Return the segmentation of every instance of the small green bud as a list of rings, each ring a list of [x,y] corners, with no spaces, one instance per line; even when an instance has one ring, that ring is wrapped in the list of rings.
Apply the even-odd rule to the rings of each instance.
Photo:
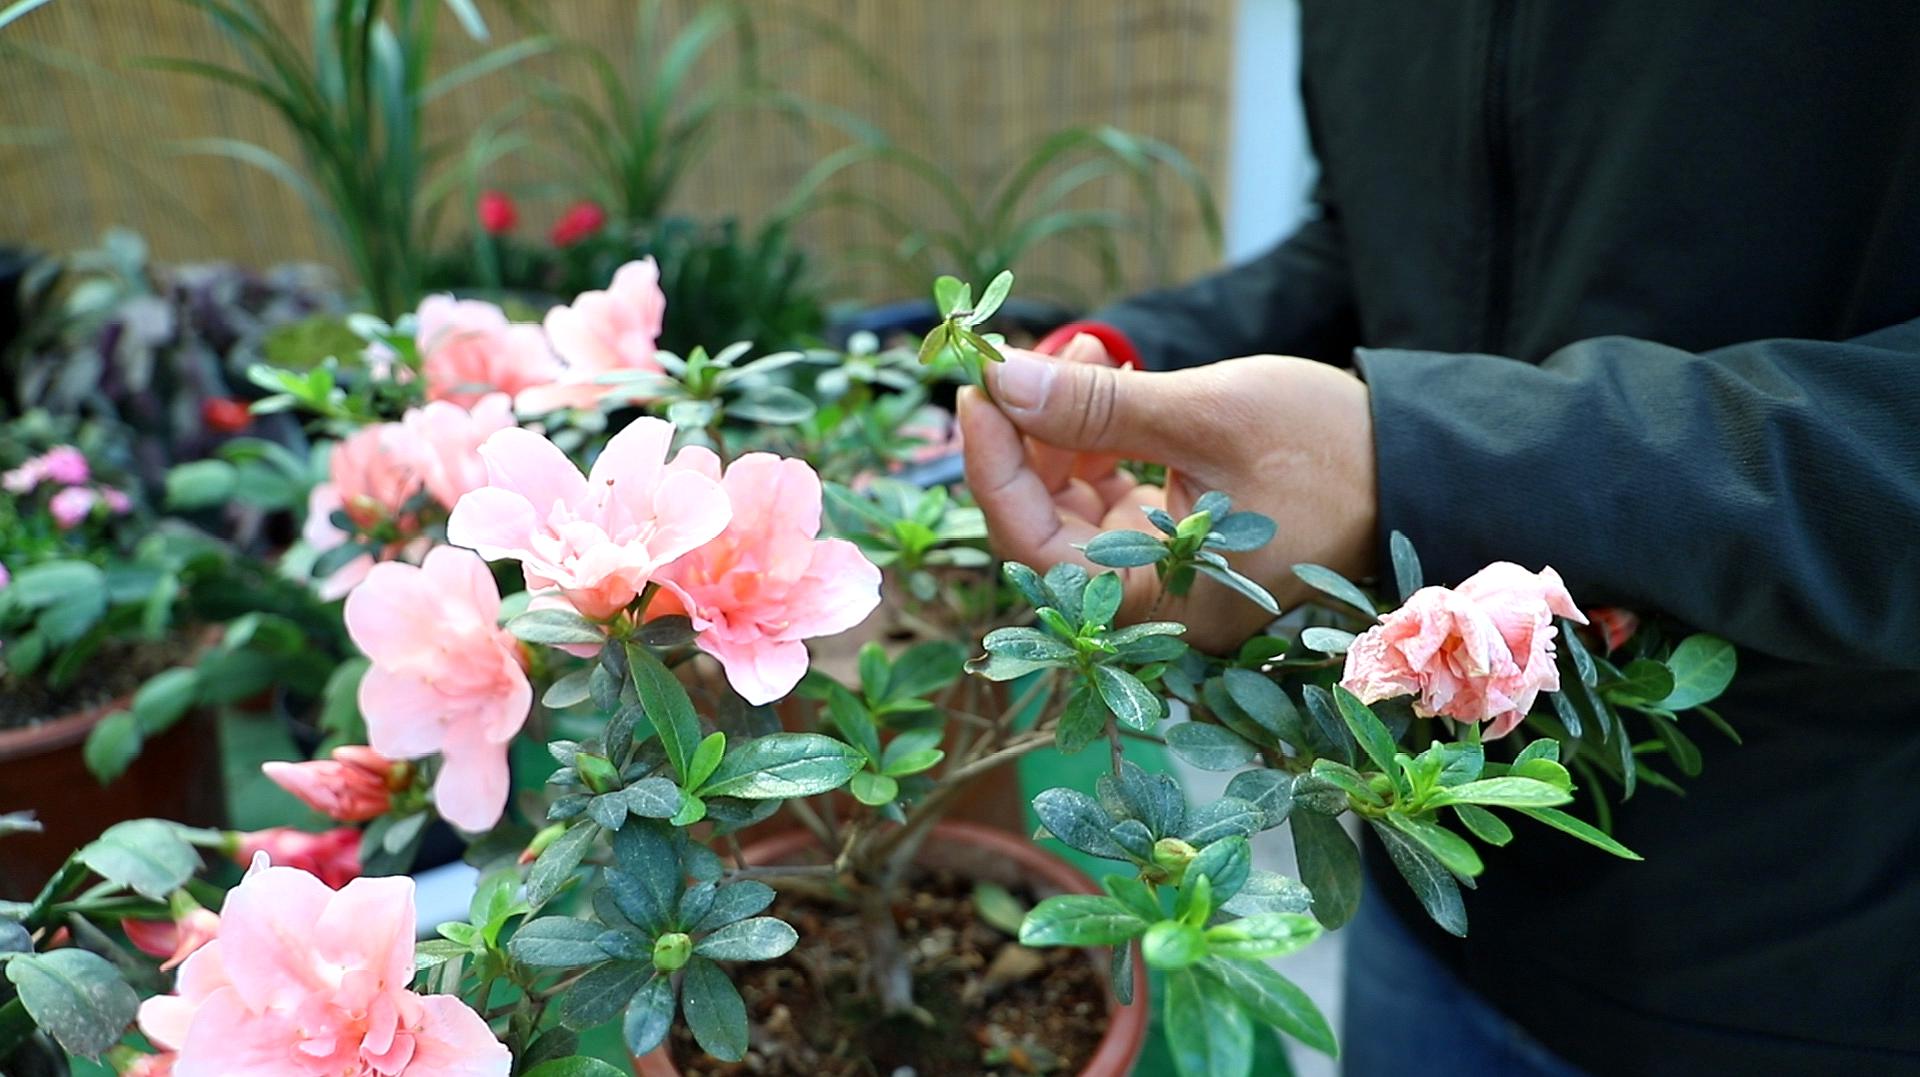
[[[1180,521],[1176,528],[1176,538],[1196,543],[1205,538],[1212,530],[1213,518],[1211,512],[1201,511],[1193,514]]]
[[[567,830],[566,823],[554,823],[537,832],[520,856],[519,863],[526,864],[533,862],[556,840]]]
[[[583,752],[576,755],[574,765],[588,789],[597,794],[603,794],[620,788],[620,776],[618,771],[609,760],[604,757]]]
[[[1184,876],[1185,869],[1197,854],[1197,849],[1182,839],[1169,837],[1158,840],[1153,847],[1152,863],[1166,872],[1171,880],[1176,882]]]
[[[656,940],[653,950],[653,962],[656,968],[664,972],[674,972],[686,965],[692,953],[692,941],[688,935],[682,932],[672,932],[661,936]]]

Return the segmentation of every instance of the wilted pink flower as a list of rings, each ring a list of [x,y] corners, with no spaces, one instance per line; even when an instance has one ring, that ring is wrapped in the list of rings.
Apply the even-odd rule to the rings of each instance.
[[[469,550],[443,546],[432,549],[419,567],[393,562],[377,564],[345,603],[345,619],[351,637],[373,662],[360,684],[358,698],[373,750],[391,759],[412,759],[439,753],[443,762],[433,790],[440,815],[466,830],[483,831],[499,820],[509,794],[508,745],[529,714],[532,698],[517,639],[497,624],[501,604],[497,587],[485,563]]]
[[[556,384],[528,389],[515,400],[519,407],[530,412],[591,407],[621,387],[596,381],[603,375],[628,370],[659,373],[662,369],[656,357],[656,343],[663,325],[665,303],[656,263],[651,257],[621,266],[607,290],[583,292],[572,305],[555,307],[547,313],[544,324],[550,342],[566,366]]]
[[[262,771],[268,778],[312,808],[339,822],[365,822],[384,814],[391,806],[396,764],[372,749],[362,746],[345,746],[333,750],[330,758],[297,763],[275,761],[262,764]]]
[[[433,401],[420,408],[409,409],[401,421],[410,434],[419,457],[419,471],[429,494],[449,510],[464,494],[486,484],[486,466],[478,449],[492,433],[515,425],[511,400],[503,393],[493,393],[476,400],[470,408],[447,400]]]
[[[666,464],[674,427],[663,420],[642,417],[610,439],[585,478],[560,449],[537,434],[517,427],[497,432],[480,448],[487,465],[489,485],[465,495],[453,509],[447,528],[448,541],[474,549],[489,560],[507,558],[521,562],[529,589],[556,588],[582,615],[602,620],[626,608],[662,567],[717,536],[728,525],[728,501],[720,482],[694,469]]]
[[[154,1054],[142,1055],[136,1059],[121,1072],[121,1077],[173,1077],[174,1066],[177,1056],[171,1050]]]
[[[511,397],[528,388],[549,384],[560,376],[561,370],[539,325],[510,323],[502,308],[490,303],[438,295],[425,298],[418,310],[418,326],[415,339],[430,400],[444,400],[470,409],[486,395],[500,391]]]
[[[59,445],[49,450],[40,457],[45,476],[51,481],[64,485],[77,485],[86,483],[90,477],[90,468],[84,455],[78,448],[68,445]]]
[[[687,613],[697,630],[697,647],[720,660],[730,684],[748,703],[766,704],[785,696],[807,671],[809,653],[803,640],[846,631],[863,621],[878,604],[881,573],[852,543],[839,539],[817,539],[822,511],[822,488],[818,476],[806,462],[765,453],[749,453],[729,464],[721,481],[733,515],[722,534],[670,564],[658,577],[665,588],[648,613]],[[718,459],[708,450],[691,447],[681,451],[674,467],[696,468],[714,479],[722,478]]]
[[[70,530],[85,521],[99,500],[99,495],[91,489],[83,486],[69,486],[54,494],[49,503],[49,508],[57,526],[64,530]]]
[[[1523,720],[1541,691],[1558,691],[1559,679],[1554,660],[1555,615],[1586,623],[1555,571],[1549,567],[1536,574],[1509,562],[1496,562],[1453,589],[1428,587],[1414,593],[1401,608],[1380,618],[1381,623],[1356,639],[1348,651],[1341,685],[1367,703],[1405,695],[1415,696],[1415,713],[1424,717],[1442,715],[1463,721],[1488,723],[1487,738],[1503,737]]]
[[[252,864],[257,854],[266,854],[276,863],[312,874],[330,886],[338,887],[359,876],[361,871],[359,854],[361,834],[355,827],[343,827],[316,833],[285,827],[233,834],[234,846],[231,859],[244,866]]]
[[[140,1008],[139,1027],[157,1045],[176,1052],[174,1077],[508,1077],[512,1058],[480,1016],[454,996],[422,996],[408,989],[414,975],[414,883],[406,877],[356,879],[337,889],[292,866],[272,866],[262,856],[226,899],[219,938],[190,957],[178,974],[175,994],[148,999]]]
[[[220,924],[219,915],[196,905],[175,921],[127,919],[121,923],[130,941],[137,949],[151,956],[165,959],[160,967],[163,971],[175,968],[201,947],[217,937]]]

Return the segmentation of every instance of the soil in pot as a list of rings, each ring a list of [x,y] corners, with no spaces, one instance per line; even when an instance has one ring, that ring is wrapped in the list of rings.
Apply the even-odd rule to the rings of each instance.
[[[168,669],[189,662],[201,644],[192,638],[174,638],[163,641],[116,640],[103,643],[86,664],[86,673],[55,689],[43,679],[0,675],[0,731],[22,728],[98,707],[131,694],[149,678]]]
[[[886,1077],[905,1068],[919,1077],[1076,1073],[1094,1053],[1111,1023],[1104,975],[1083,951],[1065,948],[1028,949],[980,918],[973,897],[973,882],[948,870],[922,871],[894,906],[914,976],[914,997],[932,1023],[882,1015],[861,989],[863,938],[857,910],[825,895],[783,889],[771,912],[796,926],[801,941],[786,958],[734,967],[755,1035],[748,1057],[740,1063],[717,1062],[703,1055],[682,1023],[671,1039],[673,1056],[686,1077],[743,1077],[750,1074],[801,1077]],[[1039,895],[1016,891],[1014,895],[1030,905]]]

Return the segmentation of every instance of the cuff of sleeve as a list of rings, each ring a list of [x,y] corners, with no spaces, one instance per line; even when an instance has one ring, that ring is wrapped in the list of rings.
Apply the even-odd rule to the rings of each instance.
[[[1055,355],[1078,334],[1091,335],[1101,342],[1108,355],[1118,366],[1144,369],[1138,350],[1127,336],[1118,328],[1103,322],[1084,320],[1069,323],[1048,334],[1036,344],[1034,350],[1047,355]]]

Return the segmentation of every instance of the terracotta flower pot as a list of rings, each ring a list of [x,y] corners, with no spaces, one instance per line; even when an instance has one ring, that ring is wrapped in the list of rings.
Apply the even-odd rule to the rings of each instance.
[[[92,728],[113,711],[128,708],[131,699],[122,698],[47,723],[0,732],[0,813],[31,809],[38,815],[43,831],[0,836],[0,899],[29,900],[72,852],[115,823],[135,818],[158,817],[197,826],[221,826],[225,819],[225,794],[217,720],[212,711],[193,710],[160,735],[150,738],[123,776],[103,787],[84,764],[83,747]]]
[[[1062,893],[1100,894],[1094,882],[1072,866],[1021,837],[991,827],[949,820],[936,825],[922,852],[920,862],[949,869],[979,880],[1032,886],[1044,897]],[[1082,1077],[1127,1077],[1141,1052],[1147,1028],[1145,966],[1135,963],[1134,1005],[1122,1006],[1109,996],[1111,1023],[1092,1056],[1079,1072]],[[811,836],[803,832],[785,832],[755,842],[745,849],[748,861],[758,864],[788,861],[814,844]],[[680,1073],[665,1045],[633,1061],[638,1077],[679,1077]],[[1106,960],[1089,955],[1105,977]]]

